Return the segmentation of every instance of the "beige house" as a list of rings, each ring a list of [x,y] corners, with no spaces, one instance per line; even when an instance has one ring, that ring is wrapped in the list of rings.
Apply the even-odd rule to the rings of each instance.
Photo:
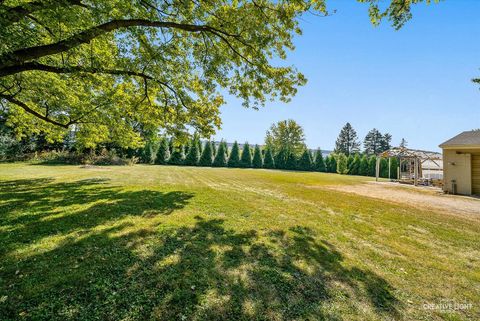
[[[444,191],[451,193],[455,193],[467,195],[480,195],[480,130],[466,131],[448,140],[440,145],[443,150],[444,178]]]

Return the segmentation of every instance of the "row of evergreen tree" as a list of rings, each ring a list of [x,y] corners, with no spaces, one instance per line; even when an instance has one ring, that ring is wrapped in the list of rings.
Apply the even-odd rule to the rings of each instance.
[[[176,144],[174,139],[161,138],[158,142],[148,142],[143,151],[142,156],[143,162],[152,164],[218,167],[253,168],[279,169],[336,173],[354,175],[375,176],[376,157],[358,154],[346,156],[342,153],[332,153],[323,158],[322,151],[318,148],[315,152],[305,149],[299,158],[292,153],[287,155],[282,149],[278,153],[274,153],[268,148],[263,149],[257,144],[253,148],[246,142],[242,147],[235,141],[230,151],[226,142],[222,141],[218,145],[209,141],[203,143],[195,136],[187,145]],[[388,177],[388,163],[385,159],[381,161],[381,177]],[[397,165],[394,160],[391,164],[391,177],[395,178]]]

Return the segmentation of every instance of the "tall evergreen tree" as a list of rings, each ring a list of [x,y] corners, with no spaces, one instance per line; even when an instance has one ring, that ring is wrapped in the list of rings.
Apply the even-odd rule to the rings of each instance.
[[[373,129],[369,131],[365,137],[363,145],[364,145],[364,150],[367,155],[376,155],[381,152],[383,151],[384,144],[383,139],[384,141],[384,136],[377,129],[373,128]]]
[[[252,162],[252,167],[257,168],[262,168],[263,166],[263,162],[261,149],[260,149],[259,145],[255,145],[254,152],[254,154]]]
[[[246,142],[243,146],[242,154],[241,156],[240,163],[240,167],[247,168],[253,167],[252,166],[252,156],[250,147],[248,143]]]
[[[347,174],[348,172],[348,165],[347,163],[348,159],[346,155],[342,153],[341,153],[337,155],[336,160],[336,166],[337,164],[336,172],[340,174]]]
[[[342,129],[336,141],[335,152],[338,153],[342,153],[348,156],[355,153],[359,151],[360,144],[358,141],[357,133],[353,128],[350,123],[346,123],[346,124]]]
[[[222,141],[221,141],[218,147],[214,160],[212,165],[215,167],[226,167],[228,162],[227,160],[228,160],[226,144]]]
[[[188,152],[185,159],[184,164],[188,166],[197,166],[200,158],[200,154],[199,150],[198,145],[199,142],[197,137],[195,137],[190,141]]]
[[[228,167],[239,167],[240,165],[240,150],[237,141],[235,141],[230,152],[230,154],[228,160]]]
[[[304,171],[310,171],[313,169],[313,165],[311,157],[310,151],[306,149],[303,153],[301,157],[298,162],[298,169]]]
[[[314,164],[314,170],[320,172],[325,172],[326,170],[326,166],[322,153],[321,149],[320,148],[316,151],[315,155]]]
[[[399,146],[403,148],[406,148],[408,146],[408,142],[403,138],[402,138]]]
[[[381,152],[386,151],[390,149],[391,149],[391,143],[392,137],[389,133],[385,133],[382,137],[381,144]]]
[[[154,164],[156,157],[157,152],[159,147],[159,143],[158,138],[153,137],[155,138],[148,139],[143,149],[142,156],[142,162],[148,164]]]
[[[217,153],[217,147],[215,142],[211,142],[212,152],[214,159]]]
[[[184,146],[185,145],[179,145],[181,146],[176,146],[175,145],[174,150],[169,160],[169,164],[176,165],[183,165],[185,159]]]
[[[199,155],[202,155],[203,151],[203,147],[202,143],[200,139],[197,139],[197,146],[199,153]]]
[[[298,162],[296,157],[294,153],[292,151],[288,156],[286,160],[285,169],[291,170],[295,170],[298,169]]]
[[[272,152],[270,148],[266,148],[265,153],[263,167],[268,169],[272,169],[276,168],[274,158]]]
[[[212,142],[208,141],[206,141],[204,145],[203,151],[200,158],[199,162],[199,166],[208,166],[206,167],[212,166],[213,159],[213,155]]]
[[[163,165],[168,164],[169,158],[170,158],[169,143],[168,141],[165,137],[161,139],[155,162],[155,164]]]
[[[369,176],[369,170],[368,157],[364,154],[361,159],[359,169],[359,175],[365,176]]]
[[[280,169],[287,169],[287,161],[288,155],[285,149],[281,149],[275,156],[274,163],[275,161],[275,168]]]

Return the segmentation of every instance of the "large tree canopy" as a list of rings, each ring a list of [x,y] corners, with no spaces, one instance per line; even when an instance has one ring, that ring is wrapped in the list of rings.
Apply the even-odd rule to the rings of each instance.
[[[307,12],[323,15],[328,15],[324,0],[298,0],[284,1],[262,0],[249,1],[185,0],[62,0],[0,1],[0,100],[3,112],[8,115],[8,124],[14,128],[19,136],[42,132],[51,140],[60,139],[67,129],[76,130],[78,143],[89,148],[100,142],[113,141],[125,146],[135,146],[141,142],[141,133],[162,128],[169,133],[179,135],[193,128],[203,136],[209,136],[220,126],[219,107],[224,101],[220,92],[225,91],[243,100],[245,107],[259,108],[268,99],[289,100],[306,80],[293,66],[272,66],[272,58],[285,59],[288,51],[293,49],[292,39],[295,34],[300,34],[299,17]],[[410,5],[424,0],[393,0],[383,11],[378,6],[378,0],[358,0],[369,3],[371,20],[376,23],[383,17],[390,19],[395,27],[401,26],[410,16]]]

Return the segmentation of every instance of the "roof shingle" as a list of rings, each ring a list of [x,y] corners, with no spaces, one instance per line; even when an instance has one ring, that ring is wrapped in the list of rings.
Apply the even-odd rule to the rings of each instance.
[[[471,131],[465,131],[439,145],[439,147],[443,148],[448,147],[459,147],[463,146],[468,147],[477,146],[475,147],[480,147],[480,130],[473,130]]]

